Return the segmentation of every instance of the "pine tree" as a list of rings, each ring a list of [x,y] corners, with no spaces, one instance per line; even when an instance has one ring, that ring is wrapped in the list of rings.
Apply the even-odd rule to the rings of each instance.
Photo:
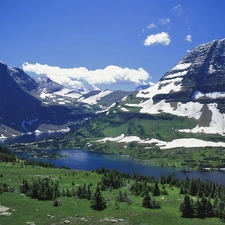
[[[189,196],[187,195],[185,195],[184,200],[180,205],[180,210],[182,213],[182,217],[190,218],[193,217],[194,213],[194,210],[193,205]]]
[[[145,193],[145,195],[142,201],[142,206],[146,208],[151,208],[151,198],[147,190]]]
[[[101,194],[99,184],[96,189],[96,191],[91,199],[91,208],[93,208],[95,210],[101,211],[105,209],[107,206],[106,207],[106,202],[104,198],[103,198]]]
[[[160,191],[158,185],[158,181],[156,181],[155,184],[152,194],[154,195],[152,196],[159,196],[160,195]]]

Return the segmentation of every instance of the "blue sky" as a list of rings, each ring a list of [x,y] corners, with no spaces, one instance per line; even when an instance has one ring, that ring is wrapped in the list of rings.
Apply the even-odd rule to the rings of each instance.
[[[22,68],[30,75],[45,75],[62,84],[75,88],[84,85],[90,85],[100,88],[132,90],[138,85],[151,82],[155,83],[169,70],[191,50],[198,45],[217,39],[225,38],[225,30],[224,26],[225,16],[224,10],[225,6],[225,0],[187,0],[99,0],[1,0],[0,15],[1,26],[0,43],[1,48],[0,55],[0,60],[10,66]]]

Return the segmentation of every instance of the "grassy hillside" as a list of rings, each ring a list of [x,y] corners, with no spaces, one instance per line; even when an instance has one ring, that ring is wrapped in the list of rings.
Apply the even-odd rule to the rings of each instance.
[[[109,171],[103,168],[92,172],[70,170],[61,168],[53,168],[34,165],[30,165],[24,161],[12,159],[12,162],[0,162],[0,225],[34,224],[53,225],[66,224],[69,220],[71,224],[108,224],[112,223],[123,224],[141,224],[145,225],[150,224],[154,225],[167,224],[204,224],[208,225],[213,224],[221,224],[222,220],[216,217],[200,219],[195,215],[191,218],[183,218],[180,209],[180,205],[184,200],[185,193],[192,194],[193,202],[197,203],[198,196],[193,192],[191,186],[195,184],[198,191],[200,186],[205,190],[209,190],[207,196],[212,190],[213,184],[206,184],[188,180],[181,182],[175,179],[171,176],[167,177],[161,177],[158,183],[154,178],[141,176],[134,174],[133,176],[126,174],[122,174],[118,171]],[[23,179],[30,184],[37,180],[44,180],[50,183],[58,183],[60,195],[57,199],[60,205],[54,206],[55,200],[38,200],[20,192]],[[90,185],[91,196],[93,197],[98,184],[101,188],[101,194],[106,203],[106,208],[101,211],[95,210],[90,207],[91,200],[87,199],[80,194],[78,196],[78,189],[81,190]],[[146,208],[142,206],[146,191],[150,194],[151,202],[151,208]],[[211,195],[212,205],[217,192]],[[153,208],[153,202],[158,204],[161,208]],[[131,198],[129,202],[124,199],[125,194]],[[215,186],[216,190],[224,191],[224,188]],[[3,206],[8,215],[2,215]],[[159,192],[154,191],[157,183]],[[182,186],[183,194],[180,191]]]

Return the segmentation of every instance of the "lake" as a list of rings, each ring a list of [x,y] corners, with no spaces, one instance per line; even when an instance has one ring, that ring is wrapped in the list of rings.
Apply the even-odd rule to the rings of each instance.
[[[104,154],[96,152],[79,149],[60,149],[56,150],[47,150],[50,152],[58,154],[67,155],[67,156],[57,159],[32,159],[35,160],[41,160],[45,162],[53,163],[58,167],[64,166],[68,167],[72,169],[81,170],[86,170],[90,171],[97,168],[105,167],[109,169],[117,169],[122,172],[131,173],[129,174],[137,173],[143,175],[153,176],[156,178],[160,178],[160,175],[168,176],[169,175],[174,175],[174,177],[180,179],[184,179],[188,176],[190,179],[195,178],[199,178],[204,181],[209,180],[225,185],[225,173],[217,171],[210,172],[206,172],[194,171],[191,173],[187,173],[181,172],[181,168],[172,168],[151,166],[145,165],[126,157],[120,155]],[[28,155],[22,152],[17,152],[16,154],[27,159]]]

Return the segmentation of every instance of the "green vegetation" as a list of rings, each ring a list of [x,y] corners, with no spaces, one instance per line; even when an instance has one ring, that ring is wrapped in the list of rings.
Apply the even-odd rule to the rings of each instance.
[[[114,107],[107,116],[102,114],[84,122],[71,127],[71,132],[62,137],[51,140],[47,140],[31,144],[15,144],[11,146],[12,150],[32,151],[37,156],[43,156],[51,158],[63,156],[49,154],[45,152],[41,153],[40,149],[57,148],[82,148],[88,150],[92,150],[123,155],[150,165],[170,167],[178,167],[186,169],[198,169],[209,168],[217,170],[222,167],[225,167],[225,152],[224,148],[202,147],[204,148],[181,148],[162,150],[153,144],[143,144],[135,142],[126,143],[114,142],[110,142],[100,143],[95,141],[108,137],[116,137],[122,134],[126,136],[137,136],[145,140],[153,138],[164,141],[169,141],[181,138],[198,138],[203,140],[216,142],[220,141],[224,141],[224,137],[216,135],[183,133],[179,132],[178,129],[188,128],[192,128],[196,126],[196,121],[193,119],[165,114],[151,115],[132,112],[121,112],[113,113]],[[115,110],[119,110],[119,108],[115,106]],[[132,99],[132,95],[128,97]]]
[[[224,211],[225,207],[225,187],[209,181],[203,182],[198,179],[191,180],[187,178],[181,182],[170,175],[169,177],[161,176],[158,181],[153,177],[143,176],[136,174],[132,175],[115,170],[112,171],[105,168],[98,169],[94,171],[78,171],[61,168],[55,168],[50,164],[44,164],[32,163],[19,159],[5,148],[0,148],[0,152],[13,157],[14,161],[3,160],[0,164],[0,211],[2,206],[7,207],[8,215],[4,215],[0,212],[0,223],[3,225],[8,224],[12,225],[23,224],[30,222],[37,224],[61,224],[70,221],[70,224],[98,224],[102,223],[107,224],[114,222],[118,224],[180,224],[219,224],[224,221],[225,215]]]

